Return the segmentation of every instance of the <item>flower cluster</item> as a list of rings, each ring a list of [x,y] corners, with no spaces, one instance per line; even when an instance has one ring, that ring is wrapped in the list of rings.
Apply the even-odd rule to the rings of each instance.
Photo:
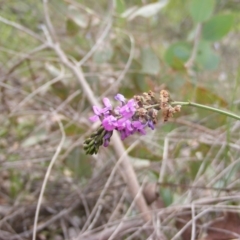
[[[93,106],[94,115],[90,117],[90,121],[95,122],[101,120],[101,125],[97,131],[92,134],[89,138],[85,140],[84,144],[84,148],[87,154],[96,154],[100,146],[102,145],[106,147],[109,145],[112,134],[114,130],[119,132],[122,140],[135,133],[146,134],[146,128],[148,127],[154,130],[154,126],[157,122],[157,115],[159,110],[162,109],[164,114],[164,122],[176,112],[180,110],[179,106],[172,107],[170,104],[170,99],[169,95],[167,91],[164,90],[160,92],[160,98],[156,98],[154,93],[150,91],[140,96],[138,95],[128,101],[122,94],[117,94],[114,99],[119,102],[119,106],[114,108],[108,98],[103,98],[104,107]]]

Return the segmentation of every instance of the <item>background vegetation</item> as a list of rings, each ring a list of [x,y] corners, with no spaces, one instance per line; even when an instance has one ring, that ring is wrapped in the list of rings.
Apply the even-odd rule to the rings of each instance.
[[[239,171],[240,165],[239,122],[208,111],[185,107],[171,122],[163,123],[160,115],[156,130],[142,137],[135,135],[124,141],[124,145],[129,151],[129,157],[144,193],[153,218],[153,222],[143,222],[141,215],[119,170],[115,170],[119,156],[114,148],[101,148],[98,155],[86,156],[82,147],[83,140],[95,129],[88,119],[92,114],[90,99],[94,97],[100,101],[104,95],[111,99],[119,92],[130,98],[134,95],[150,90],[158,93],[162,89],[167,89],[175,101],[192,101],[224,109],[240,114],[239,102],[240,58],[240,0],[163,0],[159,1],[141,0],[124,1],[64,0],[34,1],[2,0],[0,16],[1,35],[0,40],[0,183],[0,239],[31,239],[35,231],[37,239],[151,239],[214,239],[240,237],[239,202]],[[47,182],[40,208],[37,229],[32,228],[43,180],[50,162],[55,158],[55,162]],[[72,66],[81,70],[94,95],[90,96],[77,77]],[[68,59],[68,65],[59,51],[56,42],[60,44],[62,51]],[[53,25],[49,24],[48,14]]]

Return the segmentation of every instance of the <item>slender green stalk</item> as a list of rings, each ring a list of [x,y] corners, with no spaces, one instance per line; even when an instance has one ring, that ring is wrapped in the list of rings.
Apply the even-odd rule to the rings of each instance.
[[[213,111],[211,112],[216,112],[221,114],[235,119],[240,120],[240,116],[224,110],[222,110],[212,107],[200,104],[191,102],[181,102],[175,101],[170,103],[172,104],[170,105],[176,105],[187,106],[191,106],[203,109]]]

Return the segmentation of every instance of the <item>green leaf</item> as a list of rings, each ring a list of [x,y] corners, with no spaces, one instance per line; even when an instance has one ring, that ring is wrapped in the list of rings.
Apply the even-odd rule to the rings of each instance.
[[[185,69],[184,64],[189,58],[191,53],[191,45],[185,42],[177,42],[179,43],[172,44],[167,50],[164,57],[166,63],[174,69],[179,70],[183,70]]]
[[[203,25],[202,34],[203,38],[206,40],[211,41],[215,41],[219,40],[226,35],[230,30],[233,25],[234,21],[234,15],[232,14],[222,14],[213,17]]]
[[[151,48],[146,48],[142,50],[141,55],[142,71],[146,73],[155,75],[159,73],[160,69],[160,62],[157,56],[153,51]]]
[[[164,188],[160,189],[160,197],[161,197],[163,201],[165,206],[167,207],[171,205],[173,202],[173,197],[174,199],[173,194],[173,192],[168,188]]]
[[[77,25],[81,28],[86,28],[88,25],[88,18],[86,14],[82,10],[80,13],[79,9],[78,9],[74,6],[70,5],[68,9],[68,15],[69,19],[72,19],[75,23]]]
[[[190,6],[190,13],[194,21],[198,23],[201,22],[205,21],[211,16],[215,6],[215,0],[192,0]]]
[[[68,35],[74,36],[75,35],[78,33],[80,28],[79,27],[73,20],[69,18],[68,20],[67,18],[66,24],[66,28]]]
[[[155,15],[163,8],[168,4],[168,0],[162,0],[160,1],[155,3],[151,3],[144,6],[140,8],[134,12],[133,13],[129,18],[129,20],[131,20],[138,16],[144,17],[147,18],[151,17]]]
[[[202,41],[199,43],[198,50],[196,58],[196,61],[200,66],[206,70],[213,70],[217,68],[219,64],[220,60],[217,54],[214,53],[209,42],[203,41]]]
[[[190,161],[189,164],[189,168],[190,172],[189,173],[192,179],[193,179],[195,178],[202,163],[202,161]]]
[[[116,11],[118,14],[122,14],[125,10],[125,4],[124,0],[115,0],[116,10]]]

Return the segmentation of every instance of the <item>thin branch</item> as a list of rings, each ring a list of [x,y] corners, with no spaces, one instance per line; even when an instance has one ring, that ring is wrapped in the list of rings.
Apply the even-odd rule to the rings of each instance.
[[[64,70],[62,69],[59,75],[60,76],[58,76],[50,81],[47,82],[38,88],[34,91],[32,92],[18,104],[15,106],[10,115],[11,117],[14,112],[22,106],[32,98],[43,90],[47,88],[55,83],[60,81],[64,76]]]
[[[56,43],[57,40],[57,36],[54,29],[52,24],[51,21],[49,13],[49,9],[47,5],[48,4],[48,0],[43,0],[43,6],[44,14],[47,26],[48,26],[48,29],[51,35],[51,36]]]
[[[83,237],[84,238],[80,237],[74,238],[74,240],[83,240],[81,239],[88,240],[108,240],[110,236],[111,236],[118,226],[114,225],[115,226],[109,227],[101,232],[93,234],[89,234]],[[129,229],[134,229],[134,228],[138,229],[139,228],[144,224],[142,220],[138,219],[134,219],[136,220],[128,220],[127,222],[123,222],[120,229],[118,230],[122,233]],[[99,237],[100,235],[101,237],[101,238]]]
[[[57,116],[56,120],[57,120],[61,131],[62,137],[60,142],[52,159],[49,165],[45,175],[43,183],[41,189],[40,196],[39,196],[36,210],[35,214],[33,230],[33,235],[32,240],[36,240],[37,226],[38,219],[40,210],[41,204],[43,197],[44,193],[47,183],[49,177],[53,166],[58,156],[59,155],[65,141],[65,133],[64,128],[62,124],[60,118],[59,120]]]
[[[106,27],[100,36],[97,41],[90,50],[76,65],[79,67],[83,65],[94,53],[99,47],[103,42],[103,41],[106,37],[110,31],[112,26],[112,20],[110,16],[110,19]]]
[[[182,102],[174,101],[176,102],[171,102],[172,105],[190,106],[191,106],[203,109],[213,111],[211,112],[216,112],[221,114],[235,119],[240,120],[240,116],[230,112],[212,107],[196,103],[190,102]]]
[[[164,141],[164,145],[163,156],[162,164],[160,170],[159,176],[158,183],[163,183],[164,179],[164,177],[167,165],[168,159],[169,142],[169,138],[167,136]]]
[[[192,204],[191,211],[192,221],[192,225],[191,236],[191,240],[195,240],[196,234],[196,228],[195,213],[195,207],[193,202]]]
[[[44,43],[44,40],[32,31],[29,29],[19,24],[6,19],[0,16],[0,22],[2,22],[19,30],[26,33],[27,34],[39,41],[43,43]]]
[[[179,239],[179,238],[186,229],[192,225],[193,221],[195,221],[202,217],[203,216],[207,213],[211,211],[212,209],[211,207],[206,209],[205,210],[197,215],[195,215],[192,219],[188,221],[182,229],[176,234],[175,235],[172,239],[172,240],[176,240]]]
[[[71,206],[67,209],[65,209],[61,211],[57,214],[56,214],[48,220],[42,223],[37,226],[36,232],[38,232],[46,228],[50,225],[57,221],[58,220],[62,218],[66,215],[73,211],[78,206],[80,205],[79,200],[78,200],[74,202],[73,202]],[[29,238],[33,232],[33,229],[31,229],[26,231],[25,231],[21,233],[18,233],[18,235],[14,235],[10,238],[8,238],[8,240],[12,240],[16,239],[17,236],[19,236],[26,238]]]

